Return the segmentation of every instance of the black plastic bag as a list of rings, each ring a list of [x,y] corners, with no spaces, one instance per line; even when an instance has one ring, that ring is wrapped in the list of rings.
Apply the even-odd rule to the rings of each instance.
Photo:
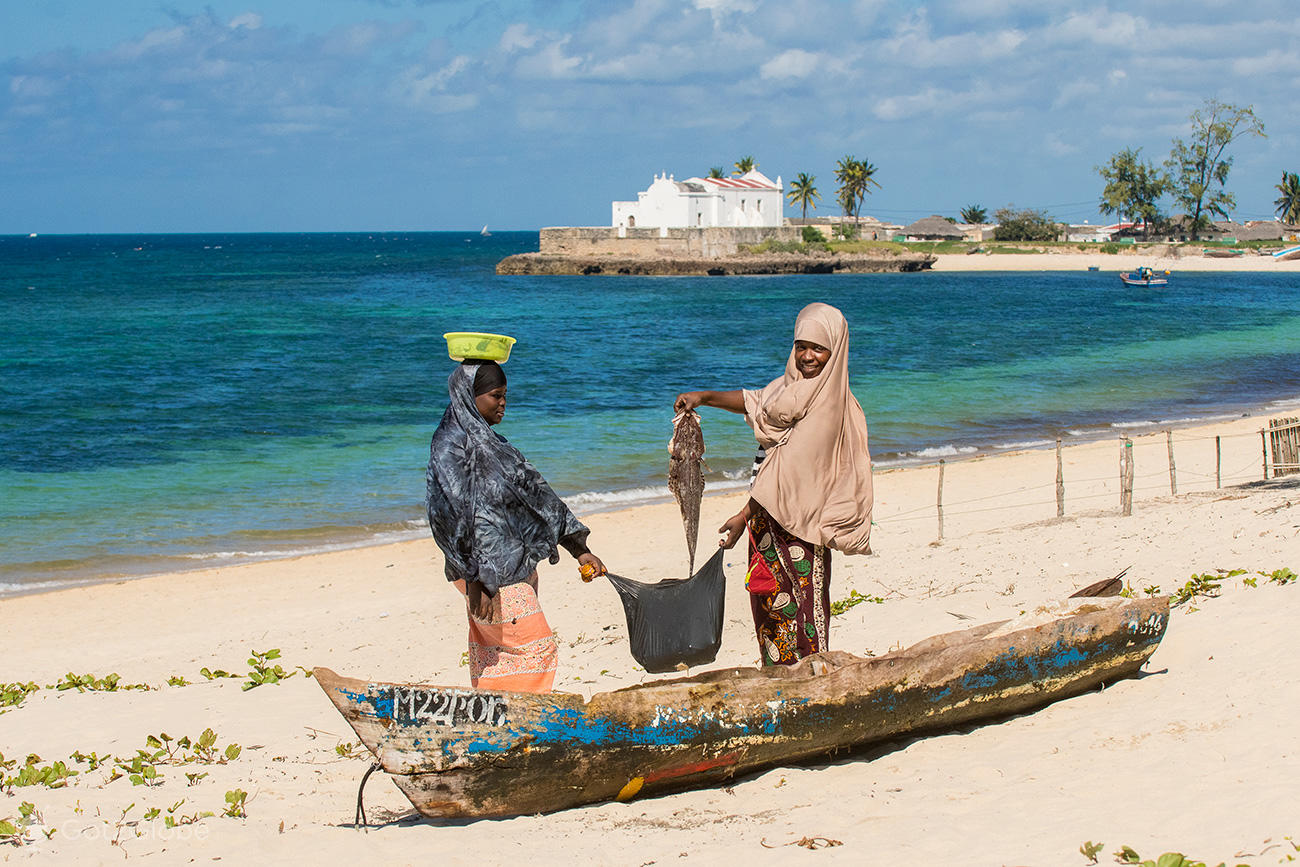
[[[662,673],[677,670],[681,665],[692,666],[708,663],[715,659],[721,644],[725,591],[725,578],[723,568],[723,549],[719,549],[690,579],[666,579],[651,585],[612,574],[606,576],[619,593],[625,610],[632,656],[649,672]]]

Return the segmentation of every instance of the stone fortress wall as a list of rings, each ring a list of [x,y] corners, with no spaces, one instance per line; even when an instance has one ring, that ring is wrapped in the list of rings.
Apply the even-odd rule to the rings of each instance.
[[[680,257],[713,258],[737,255],[741,245],[758,245],[767,240],[786,242],[800,240],[800,228],[784,226],[780,227],[637,228],[619,227],[553,227],[540,229],[540,253],[573,256],[614,256],[632,258]]]

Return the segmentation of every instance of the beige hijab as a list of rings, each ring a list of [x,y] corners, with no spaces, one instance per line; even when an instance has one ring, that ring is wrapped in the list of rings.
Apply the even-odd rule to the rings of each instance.
[[[760,391],[743,391],[746,417],[767,454],[752,487],[751,496],[785,529],[803,539],[851,554],[868,553],[873,495],[867,427],[863,411],[848,387],[848,324],[839,309],[823,303],[812,303],[801,310],[795,322],[794,339],[816,343],[832,350],[829,360],[818,377],[806,380],[798,370],[793,347],[783,375]]]

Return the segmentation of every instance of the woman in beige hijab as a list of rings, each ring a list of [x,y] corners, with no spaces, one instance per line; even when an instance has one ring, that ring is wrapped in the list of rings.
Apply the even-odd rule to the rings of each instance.
[[[848,387],[848,324],[838,308],[815,302],[801,310],[795,322],[793,346],[783,374],[761,390],[695,391],[678,395],[673,406],[679,412],[705,405],[743,414],[760,447],[748,503],[721,527],[721,547],[731,548],[748,530],[750,565],[747,581],[763,665],[791,664],[812,653],[828,650],[831,548],[847,554],[868,554],[873,495],[866,422],[860,405]]]

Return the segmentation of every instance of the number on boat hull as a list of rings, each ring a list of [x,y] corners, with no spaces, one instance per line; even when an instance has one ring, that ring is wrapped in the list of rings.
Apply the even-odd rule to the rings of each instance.
[[[392,719],[400,724],[429,723],[446,726],[484,725],[503,726],[507,719],[508,705],[504,697],[467,690],[443,690],[393,686],[392,691]]]

